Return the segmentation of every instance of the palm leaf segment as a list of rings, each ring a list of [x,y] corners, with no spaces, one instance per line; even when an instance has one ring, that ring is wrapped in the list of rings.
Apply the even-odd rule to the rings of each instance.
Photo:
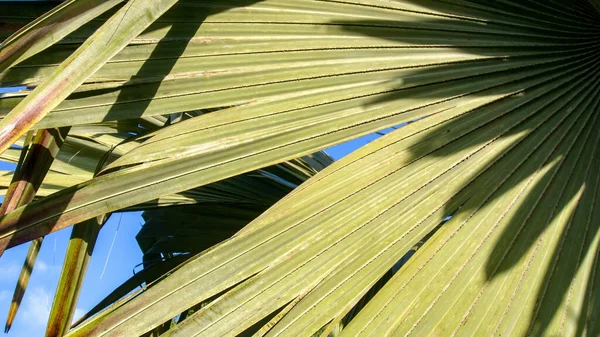
[[[598,244],[599,100],[598,91],[599,15],[589,1],[277,1],[260,1],[237,1],[230,4],[180,2],[134,40],[34,127],[41,128],[122,120],[225,106],[236,107],[196,117],[156,131],[111,164],[100,177],[64,190],[1,218],[2,238],[15,244],[108,211],[128,207],[306,154],[389,126],[410,123],[323,170],[253,221],[237,235],[192,258],[167,277],[132,299],[120,302],[68,334],[108,336],[140,335],[202,301],[213,300],[168,332],[174,336],[233,335],[250,331],[260,335],[307,335],[332,332],[360,299],[413,245],[436,229],[427,242],[341,331],[341,335],[598,335]],[[80,42],[61,43],[1,74],[2,83],[35,85],[43,81],[54,60],[58,63]],[[0,99],[1,108],[8,112],[22,97]]]

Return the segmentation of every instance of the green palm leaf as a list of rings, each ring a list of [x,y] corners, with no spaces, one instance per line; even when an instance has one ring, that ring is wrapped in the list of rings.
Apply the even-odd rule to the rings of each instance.
[[[68,332],[68,336],[118,336],[165,332],[170,336],[223,336],[243,334],[297,336],[340,332],[342,336],[425,335],[598,335],[598,211],[600,43],[600,18],[596,1],[371,0],[326,1],[288,0],[197,2],[180,0],[117,53],[65,93],[33,129],[75,125],[45,183],[58,191],[0,218],[0,243],[7,248],[108,212],[188,203],[184,206],[147,211],[147,227],[140,232],[140,246],[150,255],[195,254],[139,292],[122,300]],[[57,69],[93,32],[99,22],[91,22],[58,43],[0,74],[1,85],[41,85],[60,75]],[[291,160],[354,138],[398,125],[405,125],[315,174],[308,164]],[[12,119],[34,92],[0,97],[0,112]],[[373,296],[364,296],[421,240],[424,246]],[[114,153],[98,177],[89,174],[105,151]],[[57,185],[55,173],[77,176],[80,183]],[[128,291],[125,287],[104,304],[118,300]],[[202,210],[212,200],[225,208]],[[181,235],[164,228],[170,219]],[[260,182],[250,172],[288,162],[259,172]],[[186,214],[200,215],[197,222],[188,222]],[[2,158],[15,158],[15,150],[8,150]],[[182,313],[174,328],[167,323]],[[189,236],[196,230],[206,240]],[[270,195],[269,202],[252,203]],[[127,133],[117,125],[129,125]]]

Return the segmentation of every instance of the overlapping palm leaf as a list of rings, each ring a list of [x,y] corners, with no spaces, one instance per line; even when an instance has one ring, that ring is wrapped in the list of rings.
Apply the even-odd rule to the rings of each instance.
[[[141,335],[204,301],[212,301],[167,332],[170,336],[233,335],[251,331],[262,336],[328,334],[399,259],[432,230],[439,228],[415,255],[341,331],[342,335],[597,335],[598,242],[599,89],[600,17],[589,1],[386,1],[382,0],[346,1],[267,0],[263,1],[203,2],[180,1],[88,78],[32,128],[108,123],[227,106],[231,107],[162,127],[137,139],[96,177],[49,195],[0,219],[0,239],[9,247],[104,213],[145,203],[305,155],[341,142],[403,123],[409,123],[334,164],[307,181],[229,239],[193,257],[148,289],[102,312],[67,335]],[[0,74],[2,85],[43,85],[63,60],[85,40],[84,30]],[[0,98],[0,108],[4,114],[16,107],[27,93]]]

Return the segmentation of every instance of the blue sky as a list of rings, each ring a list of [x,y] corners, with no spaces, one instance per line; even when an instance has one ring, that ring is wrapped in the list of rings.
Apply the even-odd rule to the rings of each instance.
[[[133,275],[133,270],[141,261],[142,255],[134,238],[144,222],[139,212],[133,213],[114,213],[101,231],[85,279],[75,315],[75,320],[86,312],[124,281]],[[46,236],[37,260],[23,301],[12,328],[8,336],[20,337],[39,336],[44,334],[49,311],[60,274],[71,230],[68,228]],[[17,280],[28,248],[28,243],[6,251],[0,260],[0,324],[4,323]],[[336,160],[375,139],[379,135],[369,135],[331,148],[326,151]],[[14,165],[0,161],[0,170],[14,169]],[[20,88],[0,88],[0,93],[24,89]]]

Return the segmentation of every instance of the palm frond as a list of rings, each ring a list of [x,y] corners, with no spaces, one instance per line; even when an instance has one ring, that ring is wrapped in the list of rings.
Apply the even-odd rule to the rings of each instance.
[[[279,0],[218,2],[181,0],[105,61],[59,97],[33,129],[75,125],[83,134],[69,139],[54,172],[82,177],[81,181],[0,218],[0,242],[9,247],[111,211],[180,204],[178,208],[149,209],[138,240],[149,261],[183,253],[188,255],[177,268],[161,275],[140,292],[123,299],[125,288],[105,302],[120,301],[70,331],[67,336],[115,336],[163,333],[173,336],[225,336],[242,334],[304,336],[336,330],[343,335],[597,335],[598,223],[600,72],[600,14],[594,9],[598,1],[368,0],[325,1]],[[83,29],[0,74],[0,85],[45,86],[73,51],[88,43],[93,29]],[[292,160],[339,143],[397,125],[404,125],[316,173],[307,162]],[[0,111],[9,122],[36,92],[0,96]],[[408,251],[426,238],[426,242],[386,284],[379,282]],[[89,176],[90,167],[100,153],[118,149],[98,177]],[[130,140],[117,127],[121,122],[133,129]],[[376,286],[381,289],[364,304],[356,305]],[[90,157],[74,155],[77,146],[86,148]],[[172,229],[161,226],[170,218],[175,225]],[[15,159],[16,152],[8,150],[2,156]]]

